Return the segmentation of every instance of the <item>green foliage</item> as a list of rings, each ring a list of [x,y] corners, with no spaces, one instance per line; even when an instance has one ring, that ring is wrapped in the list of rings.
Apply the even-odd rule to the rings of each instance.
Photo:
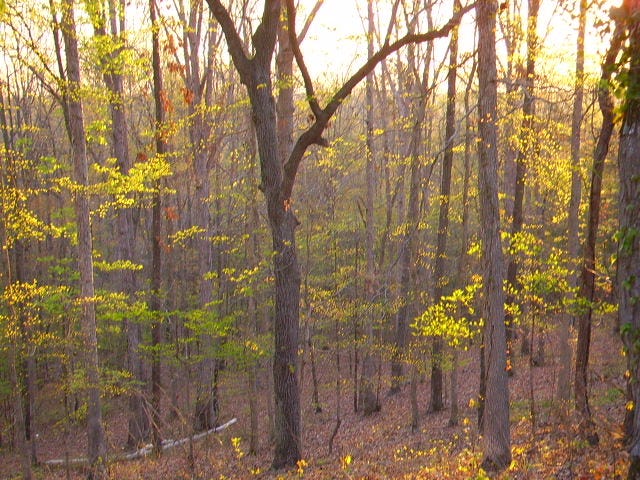
[[[110,158],[102,165],[93,164],[93,168],[103,180],[91,187],[91,192],[100,193],[111,199],[102,202],[98,209],[98,214],[104,218],[110,211],[133,207],[140,204],[150,205],[154,194],[157,192],[159,181],[172,175],[172,169],[166,158],[160,156],[156,156],[143,162],[136,162],[127,175],[123,173],[116,163],[116,159]]]
[[[475,302],[478,291],[483,287],[480,278],[475,278],[473,283],[455,291],[451,295],[441,297],[440,301],[428,307],[422,315],[416,319],[412,325],[414,335],[429,336],[438,336],[444,338],[451,346],[456,347],[462,346],[466,349],[469,340],[475,337],[481,327],[481,321],[475,318]]]

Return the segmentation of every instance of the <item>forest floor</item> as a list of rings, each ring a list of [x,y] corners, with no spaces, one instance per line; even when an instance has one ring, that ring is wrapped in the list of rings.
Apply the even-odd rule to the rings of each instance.
[[[459,373],[459,426],[448,427],[449,409],[433,414],[424,413],[429,397],[429,381],[420,383],[418,394],[422,414],[418,431],[412,434],[409,385],[396,395],[387,397],[388,386],[383,383],[381,390],[382,411],[369,417],[354,412],[352,380],[348,380],[350,361],[347,351],[341,354],[343,375],[340,403],[341,425],[335,437],[332,454],[328,452],[328,444],[336,422],[335,351],[318,349],[317,356],[322,412],[316,414],[311,399],[311,369],[305,365],[302,404],[303,434],[303,461],[291,471],[271,471],[272,448],[267,434],[267,387],[260,392],[260,445],[256,455],[248,455],[249,415],[245,384],[237,372],[225,371],[221,383],[221,424],[234,417],[239,421],[221,432],[193,443],[193,460],[189,462],[189,444],[168,451],[160,458],[149,457],[139,460],[114,462],[110,466],[110,479],[295,479],[487,479],[480,469],[481,446],[476,427],[477,408],[473,407],[478,385],[477,349],[467,353]],[[554,414],[554,386],[558,369],[550,334],[545,366],[529,368],[528,358],[516,356],[514,360],[515,374],[510,378],[512,466],[496,478],[504,479],[612,480],[625,477],[628,459],[621,442],[625,405],[624,360],[618,335],[613,333],[609,322],[594,326],[590,367],[590,403],[600,440],[599,446],[590,446],[578,436],[576,428],[560,426]],[[38,460],[84,456],[87,436],[79,425],[65,433],[60,423],[41,421],[38,448]],[[112,455],[121,452],[126,439],[126,402],[120,398],[106,405],[105,424]],[[35,470],[36,479],[83,479],[81,469],[39,465]],[[0,478],[19,478],[18,458],[6,449],[0,451]],[[531,390],[534,398],[535,426],[531,414]],[[41,402],[54,402],[54,394]]]

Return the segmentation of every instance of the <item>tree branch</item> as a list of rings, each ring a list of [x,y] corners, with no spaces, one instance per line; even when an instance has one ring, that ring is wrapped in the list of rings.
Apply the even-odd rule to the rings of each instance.
[[[244,48],[243,43],[227,10],[222,4],[220,0],[207,0],[210,9],[221,27],[226,39],[229,52],[232,58],[234,64],[239,73],[242,83],[248,84],[250,79],[250,61]]]
[[[280,16],[280,9],[281,5],[280,0],[265,0],[263,13],[261,22],[256,29],[252,38],[253,45],[255,50],[255,60],[265,66],[269,66],[274,52],[277,38],[278,23]]]
[[[320,109],[314,94],[310,77],[305,67],[303,71],[304,62],[300,61],[299,66],[304,78],[310,105],[315,104],[312,108],[316,121],[304,132],[299,136],[287,161],[284,165],[283,194],[284,199],[290,198],[298,168],[308,147],[314,144],[326,146],[327,142],[322,138],[322,134],[332,116],[357,85],[383,60],[404,46],[413,43],[421,43],[447,36],[452,29],[459,24],[463,16],[469,11],[475,7],[475,2],[460,9],[445,25],[438,29],[419,34],[410,33],[393,43],[384,45],[356,72],[338,89],[324,109]],[[294,35],[291,42],[294,49],[294,54],[302,60],[302,56],[300,52]],[[293,0],[286,0],[289,13],[294,10]],[[290,38],[292,33],[290,26]]]
[[[322,110],[317,100],[311,78],[303,57],[295,30],[296,8],[294,4],[294,0],[286,0],[288,31],[289,41],[297,64],[302,76],[305,88],[307,100],[311,110],[317,120],[322,114]]]
[[[300,33],[297,38],[299,45],[304,40],[313,21],[319,10],[323,4],[325,0],[316,0],[315,4],[307,18]]]

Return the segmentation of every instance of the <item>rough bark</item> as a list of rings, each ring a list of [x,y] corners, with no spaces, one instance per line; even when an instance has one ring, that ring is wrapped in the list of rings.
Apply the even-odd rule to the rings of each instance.
[[[579,222],[579,210],[581,199],[580,157],[582,112],[584,92],[584,44],[586,24],[587,0],[580,0],[578,35],[576,53],[576,66],[574,94],[571,129],[571,164],[572,168],[571,189],[568,217],[567,251],[572,267],[569,280],[571,287],[575,289],[578,285],[577,262],[579,251],[579,240],[578,236]],[[560,414],[563,418],[567,417],[571,391],[571,384],[570,379],[571,371],[572,349],[569,341],[572,318],[571,314],[566,314],[561,317],[558,331],[559,345],[559,368],[556,391]]]
[[[621,130],[618,157],[618,169],[620,185],[619,206],[620,237],[618,247],[618,260],[617,283],[619,298],[619,320],[623,339],[627,353],[629,377],[628,381],[634,406],[628,448],[631,459],[627,477],[630,480],[640,480],[640,409],[637,404],[640,400],[640,301],[640,239],[640,163],[638,159],[640,155],[640,25],[638,18],[640,7],[637,1],[626,0],[623,5],[629,41],[626,52],[629,62],[628,74],[625,86],[626,92],[623,107],[624,116]]]
[[[74,172],[74,179],[81,189],[75,195],[74,203],[78,234],[78,267],[80,275],[80,297],[82,305],[81,324],[81,334],[83,339],[87,387],[86,387],[88,407],[87,418],[88,452],[89,467],[86,478],[97,479],[106,477],[106,444],[102,421],[100,390],[100,381],[97,342],[91,230],[89,201],[86,189],[88,185],[88,161],[87,157],[83,109],[80,93],[80,67],[73,4],[73,0],[63,0],[62,32],[65,46],[68,89],[66,108],[68,112]]]
[[[589,200],[589,208],[586,237],[584,248],[579,294],[586,304],[578,320],[578,334],[575,363],[575,382],[574,399],[579,418],[581,434],[592,444],[598,443],[598,437],[591,416],[588,395],[588,367],[591,337],[592,304],[595,293],[595,269],[596,247],[601,199],[602,175],[611,137],[613,132],[614,122],[614,105],[609,83],[615,66],[615,62],[620,46],[620,36],[617,28],[612,37],[612,42],[603,62],[601,78],[598,91],[598,100],[602,116],[602,122],[594,153]]]
[[[483,465],[486,470],[502,470],[511,463],[509,420],[509,394],[506,369],[506,342],[504,316],[503,267],[503,256],[501,242],[498,196],[497,107],[497,83],[495,33],[497,2],[488,0],[476,4],[479,38],[478,59],[479,99],[478,103],[479,119],[479,176],[480,222],[483,226],[481,237],[483,248],[482,260],[485,326],[484,331],[484,354],[486,365],[486,398],[483,417]]]

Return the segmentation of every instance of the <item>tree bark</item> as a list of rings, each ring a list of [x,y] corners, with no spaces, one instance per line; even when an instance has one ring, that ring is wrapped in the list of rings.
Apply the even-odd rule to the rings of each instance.
[[[124,321],[127,343],[127,368],[137,383],[134,391],[129,394],[129,413],[127,447],[137,448],[149,439],[150,429],[147,404],[144,393],[144,386],[148,384],[139,350],[142,333],[140,324],[128,318]],[[132,165],[130,158],[128,144],[128,131],[124,101],[124,84],[121,69],[113,66],[124,49],[120,47],[113,51],[109,49],[100,60],[104,81],[109,93],[109,108],[112,126],[113,152],[118,168],[123,175],[127,175]],[[135,233],[132,211],[128,208],[121,208],[116,212],[117,246],[117,254],[118,260],[134,262]],[[117,284],[131,300],[137,290],[134,270],[124,269],[117,273]],[[118,21],[118,14],[114,0],[109,0],[109,19],[112,42],[116,43],[125,40]],[[102,5],[98,5],[92,16],[92,21],[95,35],[99,40],[108,38],[106,27],[107,19],[102,9]],[[124,23],[124,12],[120,12],[122,23]]]
[[[577,264],[579,252],[579,210],[581,199],[580,155],[582,111],[584,92],[584,45],[586,24],[587,0],[580,0],[578,35],[576,53],[576,73],[571,130],[571,164],[572,168],[571,191],[568,216],[568,227],[567,248],[570,264],[572,266],[569,280],[571,287],[575,289],[578,285]],[[570,377],[571,373],[572,348],[569,342],[572,317],[569,313],[561,317],[558,335],[559,339],[559,368],[556,392],[561,418],[567,418],[571,389]]]
[[[360,403],[364,416],[369,415],[381,409],[375,391],[376,358],[373,351],[374,347],[374,325],[375,317],[373,305],[375,300],[376,284],[375,248],[374,201],[375,192],[374,141],[373,137],[374,125],[374,101],[373,96],[374,80],[372,71],[367,76],[365,82],[366,108],[366,164],[365,168],[366,188],[365,210],[366,214],[365,237],[366,263],[365,289],[366,301],[369,306],[365,326],[365,348],[360,383]],[[367,0],[368,35],[368,59],[373,55],[373,39],[375,32],[373,4],[373,0]]]
[[[497,113],[497,84],[495,32],[497,1],[480,1],[476,6],[479,35],[478,59],[479,99],[479,176],[480,222],[483,227],[481,236],[483,248],[482,263],[484,299],[484,354],[486,365],[486,396],[483,419],[483,465],[486,470],[502,470],[511,463],[509,420],[509,394],[506,369],[506,341],[504,317],[503,266],[498,197]]]
[[[634,406],[628,448],[631,459],[627,479],[632,480],[640,480],[640,409],[637,404],[640,400],[640,305],[638,301],[640,297],[640,262],[640,164],[638,160],[640,153],[640,99],[638,95],[640,84],[640,23],[638,17],[640,6],[637,1],[626,0],[620,10],[624,13],[629,42],[625,53],[629,63],[626,81],[624,85],[626,92],[622,108],[623,116],[618,155],[618,169],[620,185],[619,200],[619,209],[620,235],[618,247],[618,260],[617,283],[619,299],[619,321],[628,359],[628,384]],[[623,22],[618,18],[618,28]],[[609,68],[615,68],[613,64],[608,64]]]
[[[449,233],[449,213],[454,141],[455,133],[457,60],[458,50],[458,31],[455,27],[451,33],[449,65],[447,77],[447,102],[445,118],[445,143],[441,179],[439,203],[439,215],[436,246],[434,274],[434,290],[433,301],[437,303],[444,294],[446,290],[450,290],[450,279],[447,273],[447,240]],[[434,358],[432,362],[430,411],[436,412],[444,409],[443,396],[443,377],[439,358]],[[442,356],[442,339],[434,344],[433,357]],[[460,8],[460,1],[454,1],[453,11],[454,15]]]
[[[163,342],[163,328],[160,314],[162,306],[161,293],[162,279],[161,233],[162,229],[161,210],[161,197],[159,191],[159,183],[154,186],[156,190],[153,197],[152,212],[151,270],[150,281],[151,287],[150,308],[154,315],[154,319],[152,327],[152,345],[156,350]],[[162,99],[164,94],[160,52],[160,47],[157,18],[157,7],[156,0],[149,0],[150,16],[152,31],[152,51],[153,91],[154,101],[156,154],[163,157],[168,150],[163,130],[165,122],[165,112]],[[162,364],[161,357],[158,351],[154,350],[151,369],[152,392],[151,409],[151,426],[155,455],[160,455],[162,451],[161,416],[162,382]]]
[[[80,292],[82,305],[81,324],[81,332],[85,349],[85,365],[87,380],[88,411],[87,416],[88,455],[89,467],[86,478],[93,479],[106,478],[106,444],[102,421],[100,390],[100,381],[96,326],[95,301],[92,251],[93,253],[90,219],[90,210],[87,191],[88,185],[88,162],[86,150],[83,108],[81,101],[80,86],[80,67],[73,4],[73,0],[64,0],[63,4],[62,31],[65,45],[68,88],[66,108],[68,112],[74,171],[74,178],[81,190],[75,193],[75,210],[78,233],[78,265],[80,276]]]
[[[538,43],[537,28],[540,0],[528,0],[527,33],[527,48],[526,71],[524,82],[523,102],[522,111],[523,117],[519,135],[521,147],[518,151],[516,159],[516,172],[514,192],[514,201],[511,222],[511,230],[512,242],[522,230],[524,222],[524,199],[527,162],[534,150],[535,136],[533,132],[535,116],[534,86],[535,80],[535,63],[537,55]],[[517,271],[518,265],[515,256],[511,256],[507,270],[507,283],[518,289]],[[511,355],[513,333],[512,319],[509,314],[506,318],[507,339],[509,351]],[[525,333],[522,337],[521,352],[523,356],[529,354],[529,350],[533,348],[529,343],[529,336]],[[513,303],[514,298],[508,294],[507,303]]]
[[[614,125],[614,104],[610,89],[610,81],[615,65],[616,58],[620,47],[620,36],[617,30],[613,35],[612,42],[603,62],[601,78],[598,90],[598,100],[602,116],[602,123],[595,148],[589,199],[589,210],[586,237],[584,248],[579,295],[586,303],[584,310],[579,316],[575,366],[575,380],[574,401],[579,416],[581,434],[592,444],[597,444],[599,439],[591,415],[588,398],[588,366],[591,336],[592,304],[595,293],[595,261],[597,234],[599,222],[603,170]]]
[[[267,213],[272,237],[275,284],[274,354],[273,371],[274,375],[276,440],[273,468],[294,466],[301,457],[300,438],[300,401],[297,375],[298,361],[300,278],[295,242],[295,231],[297,224],[291,201],[296,176],[304,154],[311,145],[328,145],[322,135],[329,121],[343,102],[372,69],[387,56],[408,43],[423,42],[446,35],[469,8],[463,10],[442,27],[422,34],[408,35],[392,43],[387,43],[335,92],[325,107],[321,108],[295,36],[295,6],[293,0],[286,0],[290,42],[304,82],[308,102],[314,117],[313,124],[298,137],[288,158],[280,159],[276,123],[276,111],[271,80],[271,62],[276,42],[280,11],[280,0],[265,0],[261,21],[253,33],[253,54],[249,57],[228,11],[219,0],[207,0],[211,11],[218,21],[227,41],[228,50],[242,82],[247,88],[255,127],[261,171],[261,188],[266,199]]]

